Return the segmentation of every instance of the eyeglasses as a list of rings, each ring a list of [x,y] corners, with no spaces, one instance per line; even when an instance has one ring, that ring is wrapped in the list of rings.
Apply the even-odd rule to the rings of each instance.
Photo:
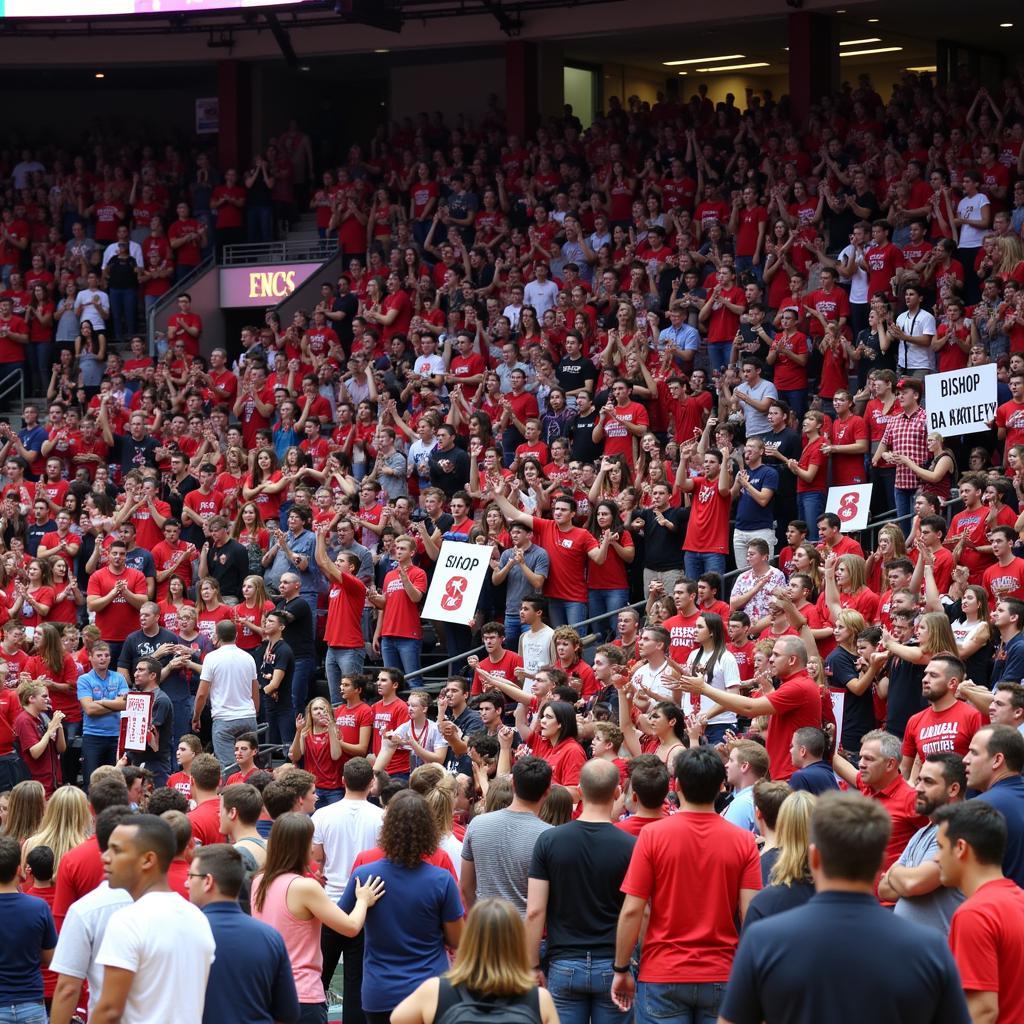
[[[207,873],[200,873],[188,872],[186,876],[188,879],[197,878],[203,878],[207,877]]]

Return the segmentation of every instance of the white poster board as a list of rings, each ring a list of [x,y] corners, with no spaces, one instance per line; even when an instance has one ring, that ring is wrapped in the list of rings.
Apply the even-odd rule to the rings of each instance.
[[[832,709],[836,724],[836,730],[835,745],[837,750],[842,749],[842,735],[845,700],[845,690],[830,688],[829,693],[831,701]]]
[[[444,540],[441,546],[434,573],[423,606],[422,615],[424,619],[439,620],[464,625],[468,625],[476,610],[480,593],[486,574],[490,568],[491,546]]]
[[[841,523],[841,533],[856,532],[865,528],[868,524],[873,483],[859,485],[835,486],[829,488],[825,511],[837,515]]]
[[[195,99],[195,128],[196,134],[217,134],[219,130],[219,97],[204,97]]]
[[[123,750],[145,751],[148,745],[150,720],[153,698],[151,693],[130,693],[125,696],[126,705],[121,714],[123,733]]]
[[[980,366],[928,375],[925,379],[925,402],[928,432],[940,432],[945,438],[989,430],[988,424],[995,418],[997,406],[997,368],[993,362]]]

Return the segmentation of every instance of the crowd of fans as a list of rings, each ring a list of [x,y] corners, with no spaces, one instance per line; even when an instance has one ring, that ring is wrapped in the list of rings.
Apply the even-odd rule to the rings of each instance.
[[[477,126],[427,116],[388,128],[315,182],[313,144],[294,123],[247,170],[214,168],[206,154],[97,144],[86,156],[27,151],[7,162],[0,239],[0,379],[23,369],[47,401],[26,404],[20,430],[0,423],[0,802],[0,903],[23,922],[2,940],[22,971],[0,999],[65,1024],[87,992],[91,1020],[322,1021],[340,961],[346,1024],[480,1019],[482,1000],[550,1021],[844,1020],[866,1004],[892,1006],[891,1020],[1022,1020],[1024,1012],[1024,312],[1024,71],[989,92],[962,76],[945,87],[910,75],[884,104],[867,79],[819,102],[804,125],[768,98],[711,105],[702,87],[686,105],[616,101],[584,132],[570,109],[525,140],[506,134],[496,105]],[[137,310],[187,276],[209,248],[279,231],[305,207],[344,253],[345,273],[287,325],[272,311],[233,339],[207,339],[183,292],[156,355],[135,331]],[[964,437],[928,433],[923,402],[927,374],[995,363],[1000,394],[989,430]],[[423,621],[422,606],[447,540],[481,545],[491,568],[466,624]],[[850,506],[826,512],[828,489],[872,483],[870,530],[843,532]],[[840,979],[828,957],[839,927],[871,964]],[[126,704],[148,695],[144,740],[133,742]],[[254,950],[242,973],[221,942]]]

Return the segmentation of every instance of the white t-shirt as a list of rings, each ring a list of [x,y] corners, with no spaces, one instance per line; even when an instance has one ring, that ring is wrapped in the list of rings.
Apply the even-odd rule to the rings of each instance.
[[[457,877],[461,879],[461,871],[463,843],[452,834],[448,834],[439,839],[438,845],[440,849],[444,850],[449,856],[455,869]]]
[[[256,714],[252,693],[252,685],[257,677],[256,665],[251,655],[230,643],[211,652],[204,658],[200,680],[210,682],[210,697],[211,715],[213,719],[231,720],[252,717]]]
[[[867,272],[856,264],[857,255],[855,246],[851,242],[839,253],[838,261],[842,262],[848,259],[854,262],[856,269],[851,277],[842,279],[850,283],[849,302],[853,304],[867,304],[869,300],[869,277]]]
[[[117,910],[110,917],[97,960],[97,964],[131,971],[134,976],[121,1020],[122,1024],[194,1024],[202,1019],[206,986],[215,951],[215,943],[206,915],[176,892],[148,892],[131,905]]]
[[[717,689],[738,691],[741,683],[738,665],[733,654],[728,651],[723,651],[715,662],[714,670],[710,682]],[[715,703],[712,697],[702,694],[698,697],[686,693],[683,698],[683,707],[687,714],[704,712],[710,709]],[[701,649],[691,651],[685,666],[690,674],[696,674],[692,671],[698,663],[704,665],[710,660]],[[735,724],[737,719],[735,712],[726,711],[709,719],[709,724]],[[699,707],[694,707],[690,701],[699,699]]]
[[[327,895],[335,902],[339,899],[347,886],[353,862],[358,853],[376,847],[384,814],[383,809],[365,800],[350,800],[344,799],[315,811],[312,818],[314,828],[313,842],[323,846],[325,857],[324,869]]]
[[[642,685],[663,700],[672,700],[672,691],[664,680],[665,673],[668,668],[668,661],[655,670],[650,664],[645,664],[636,670],[631,678],[631,683],[635,686]]]
[[[982,209],[991,204],[987,196],[980,192],[972,197],[964,196],[957,205],[957,218],[975,220],[980,218]],[[967,225],[962,225],[960,229],[959,247],[964,248],[979,248],[988,230]]]
[[[91,1017],[102,990],[104,968],[96,960],[110,917],[119,909],[134,904],[127,890],[109,888],[108,882],[104,882],[70,906],[59,935],[51,967],[57,973],[87,981],[89,990],[88,1010]]]
[[[523,660],[523,668],[529,674],[534,673],[544,666],[553,663],[554,659],[553,629],[547,625],[537,632],[528,630],[520,636],[519,653]],[[533,683],[532,678],[526,678],[522,687],[525,692],[532,693]]]
[[[911,336],[936,335],[936,324],[933,315],[925,309],[919,309],[913,314],[908,309],[897,317],[895,325]],[[934,369],[934,352],[929,348],[911,344],[900,339],[898,354],[898,366],[907,369]]]
[[[96,330],[103,331],[105,327],[105,319],[102,311],[106,310],[109,316],[110,305],[109,298],[106,292],[98,289],[94,291],[89,289],[85,289],[77,293],[75,301],[76,309],[80,309],[80,319],[88,320]]]
[[[436,723],[428,719],[424,725],[417,727],[416,740],[423,748],[432,753],[442,747],[447,747],[448,742],[440,733]],[[412,723],[411,719],[399,725],[394,731],[401,739],[408,739],[412,732]],[[413,763],[413,767],[417,767],[421,763],[415,752],[410,749],[410,753]]]
[[[557,285],[549,279],[542,283],[538,280],[531,281],[524,287],[524,304],[533,306],[539,319],[547,309],[553,309],[556,304],[559,290]]]

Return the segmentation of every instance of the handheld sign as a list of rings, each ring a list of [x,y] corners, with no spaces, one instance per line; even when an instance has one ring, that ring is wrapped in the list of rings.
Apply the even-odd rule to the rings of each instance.
[[[143,751],[147,749],[153,701],[153,694],[133,692],[125,696],[126,705],[121,715],[119,746],[119,754],[124,751]]]
[[[836,514],[840,520],[842,533],[856,532],[865,528],[868,522],[873,483],[860,485],[834,486],[829,488],[825,511]]]
[[[441,546],[434,573],[422,608],[422,618],[468,625],[476,610],[480,593],[486,574],[489,570],[490,546],[444,540]]]
[[[989,430],[988,424],[995,418],[997,407],[997,371],[994,363],[930,375],[925,378],[925,402],[928,432],[940,432],[945,438]]]

